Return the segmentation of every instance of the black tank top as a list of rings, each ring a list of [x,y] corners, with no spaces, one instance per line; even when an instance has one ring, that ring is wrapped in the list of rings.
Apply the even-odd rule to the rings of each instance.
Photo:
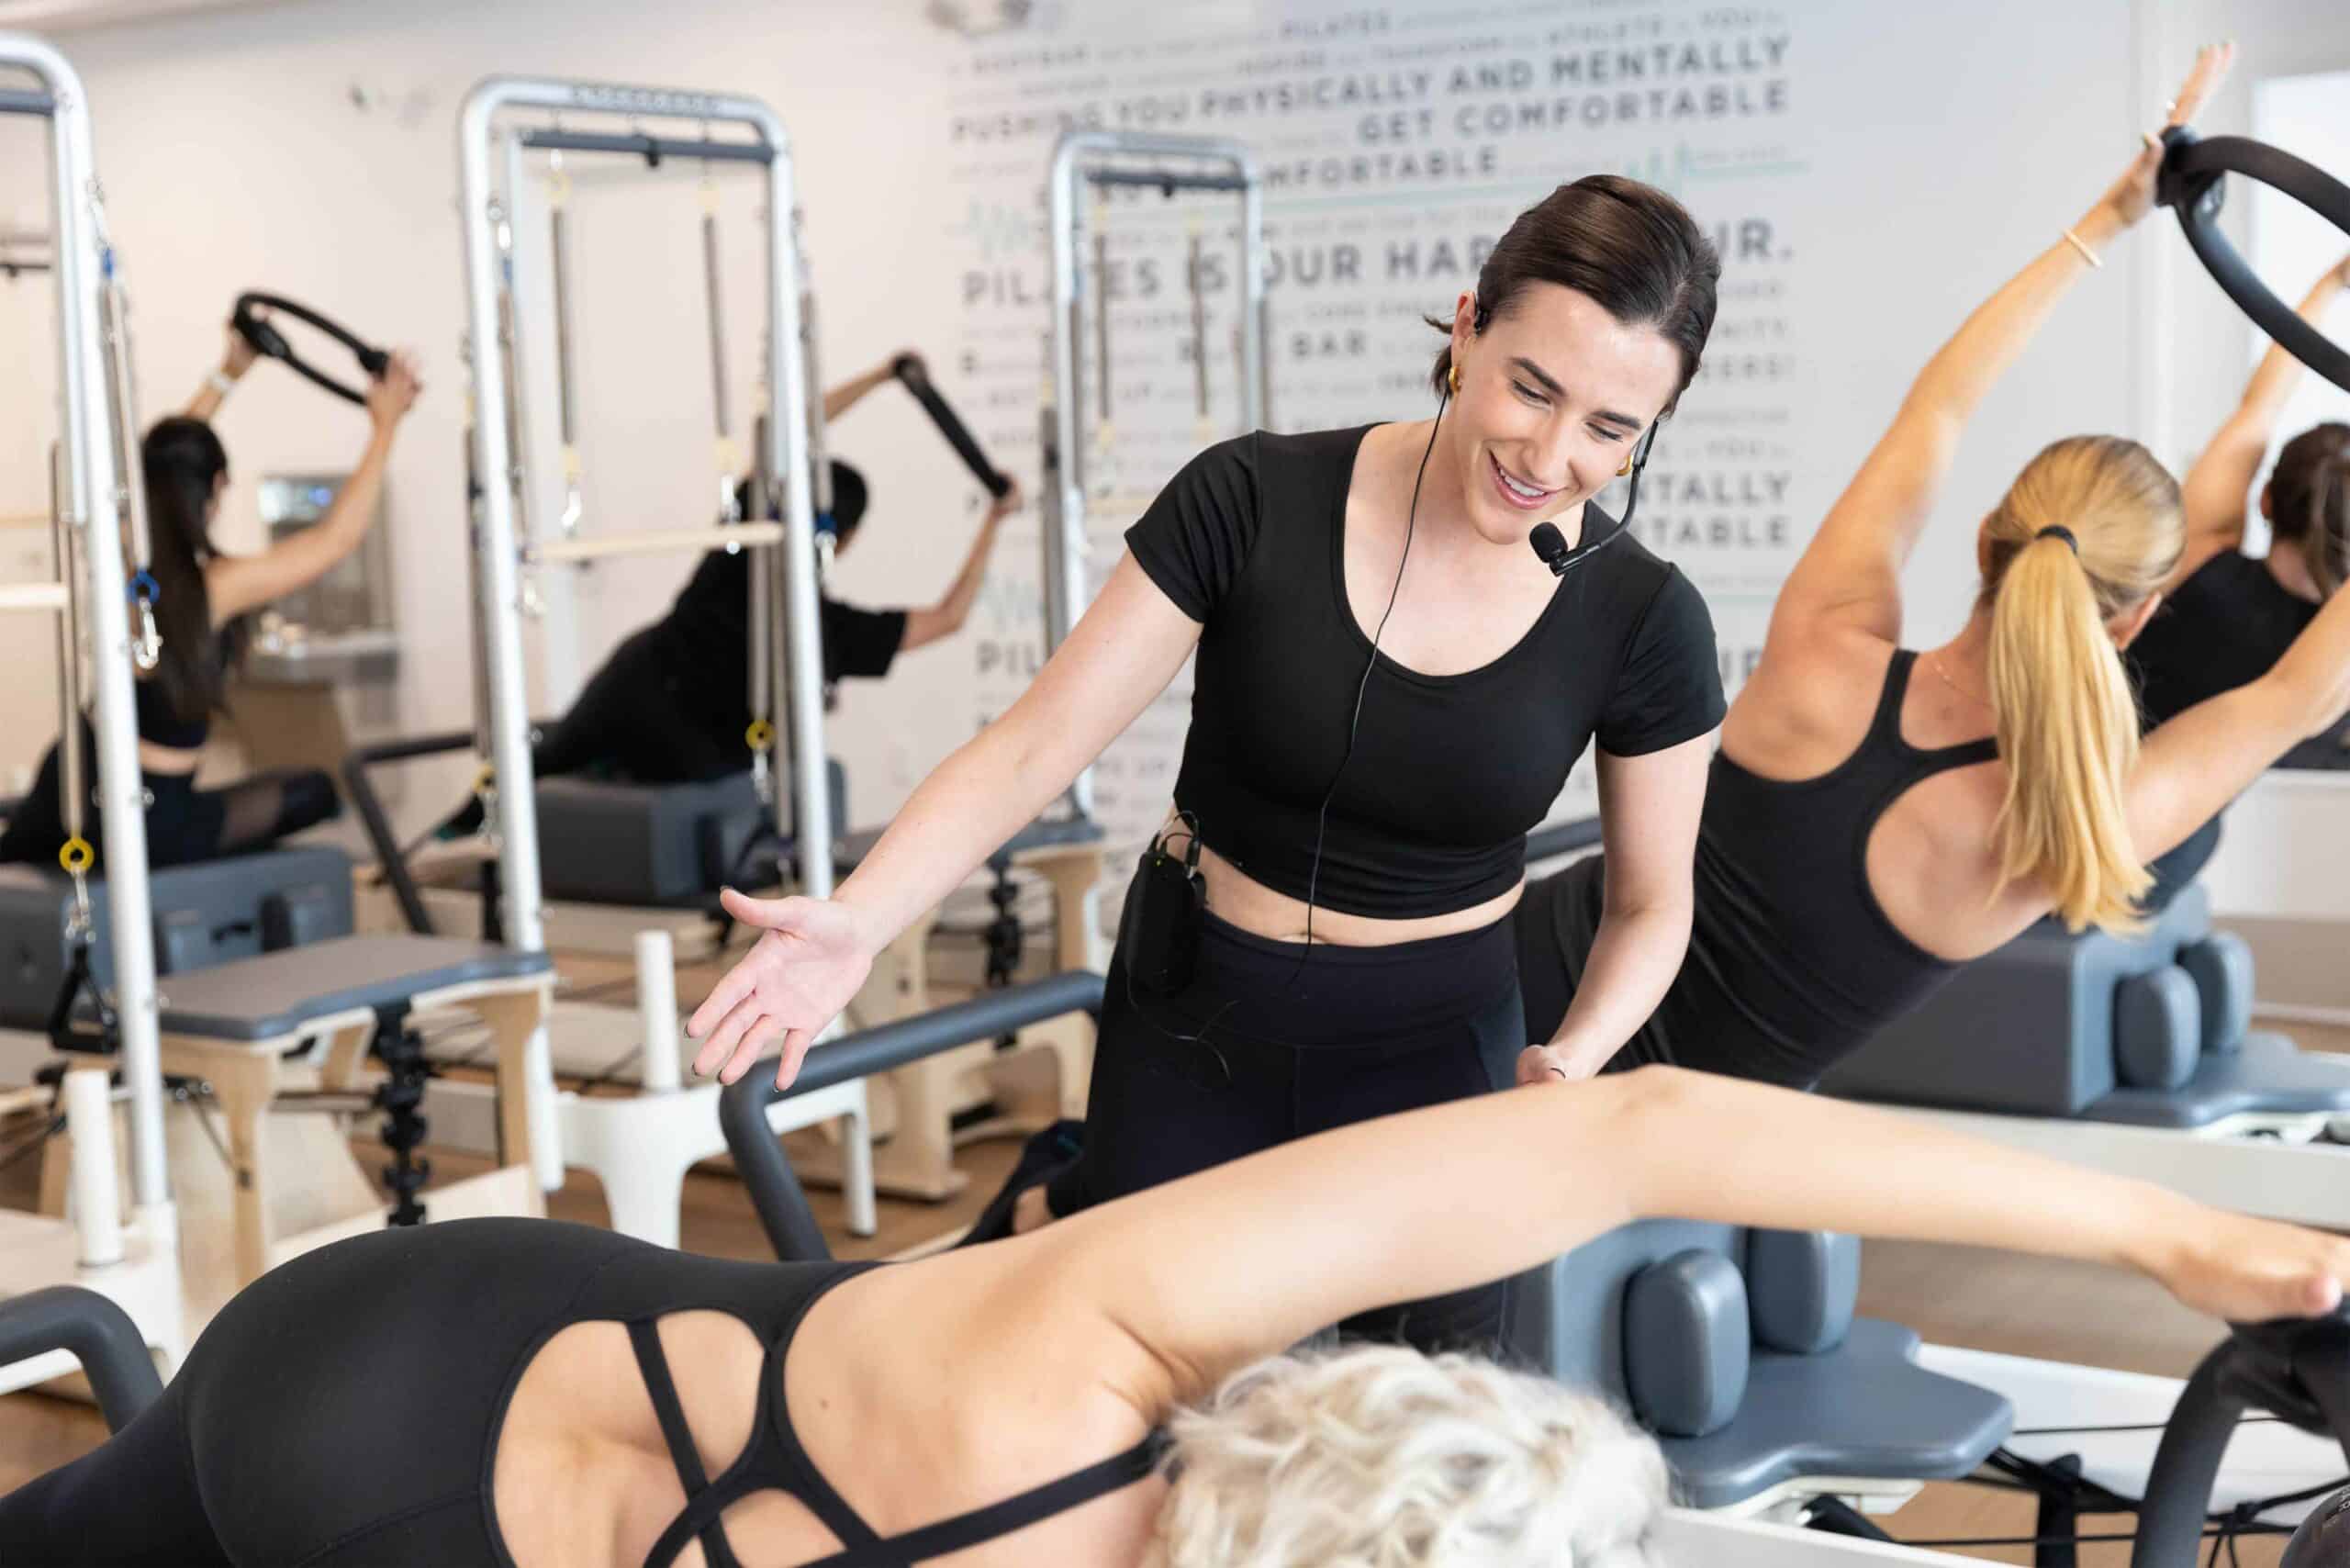
[[[1658,1011],[1609,1065],[1610,1070],[1659,1062],[1804,1089],[1890,1020],[1918,1005],[1961,967],[1921,949],[1894,927],[1868,884],[1865,850],[1874,824],[1896,800],[1919,782],[1950,769],[1998,760],[1993,739],[1922,750],[1902,739],[1899,718],[1916,653],[1896,650],[1869,729],[1852,755],[1827,774],[1797,782],[1762,778],[1718,752],[1713,761],[1694,863],[1694,913],[1687,958]],[[1595,857],[1568,868],[1528,895],[1548,918],[1572,982],[1579,983],[1602,910],[1602,869]],[[1546,1023],[1529,1016],[1530,1032]]]

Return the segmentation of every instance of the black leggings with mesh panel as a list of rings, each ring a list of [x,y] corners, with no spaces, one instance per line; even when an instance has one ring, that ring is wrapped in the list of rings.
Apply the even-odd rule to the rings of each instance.
[[[267,849],[285,836],[337,816],[341,804],[331,777],[317,769],[280,769],[256,774],[218,789],[197,789],[191,775],[147,772],[143,782],[151,800],[145,815],[150,867],[160,868]],[[0,864],[19,862],[53,867],[67,836],[62,808],[61,747],[50,746],[34,786],[0,831]],[[103,856],[102,823],[95,801],[95,738],[86,722],[82,725],[85,780],[90,782],[92,800],[84,813],[84,837]]]

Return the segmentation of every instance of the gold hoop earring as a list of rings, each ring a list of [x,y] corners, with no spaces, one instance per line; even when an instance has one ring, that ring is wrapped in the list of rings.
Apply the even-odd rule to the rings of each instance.
[[[1633,465],[1633,455],[1628,453],[1622,465],[1617,472],[1617,477],[1628,476],[1631,474]]]
[[[1458,397],[1460,387],[1460,370],[1456,363],[1450,367],[1449,375],[1449,384],[1452,394]]]

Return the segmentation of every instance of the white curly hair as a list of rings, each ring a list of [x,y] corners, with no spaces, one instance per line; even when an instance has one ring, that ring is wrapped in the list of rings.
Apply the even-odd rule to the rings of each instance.
[[[1670,1491],[1659,1447],[1600,1398],[1475,1357],[1369,1346],[1268,1359],[1235,1375],[1204,1405],[1172,1417],[1171,1483],[1145,1568],[1657,1568],[1646,1538]]]

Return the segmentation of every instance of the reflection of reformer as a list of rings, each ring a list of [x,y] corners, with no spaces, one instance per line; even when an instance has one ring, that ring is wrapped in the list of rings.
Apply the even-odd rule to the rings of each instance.
[[[1117,494],[1113,460],[1114,442],[1107,192],[1123,188],[1154,189],[1169,199],[1180,192],[1226,193],[1238,198],[1240,218],[1237,267],[1242,298],[1234,330],[1239,433],[1265,426],[1270,388],[1266,345],[1261,184],[1254,155],[1241,143],[1225,139],[1164,134],[1089,130],[1066,133],[1056,147],[1047,181],[1052,263],[1051,360],[1040,438],[1045,655],[1051,656],[1091,599],[1089,505],[1121,523],[1141,512],[1152,497]],[[1195,220],[1188,236],[1195,445],[1213,440],[1205,298],[1207,280],[1203,238]],[[1091,768],[1073,781],[1068,799],[1076,816],[1094,814]],[[1089,308],[1092,312],[1090,389],[1085,352]]]
[[[2199,885],[2188,888],[2137,937],[2067,933],[2053,920],[2040,923],[2003,948],[1967,966],[1921,1007],[1887,1026],[1822,1081],[1827,1092],[1896,1103],[1975,1134],[2168,1186],[2214,1204],[2322,1226],[2350,1226],[2350,1150],[2334,1146],[2328,1126],[2350,1124],[2350,1059],[2300,1050],[2287,1037],[2249,1028],[2254,992],[2252,955],[2239,937],[2211,931],[2208,896]]]
[[[1514,1295],[1513,1351],[1527,1361],[1617,1399],[1660,1438],[1682,1500],[1658,1544],[1671,1561],[1797,1565],[1973,1561],[1896,1548],[1868,1516],[1894,1511],[1930,1479],[2025,1483],[2042,1492],[2042,1568],[2068,1562],[2081,1512],[2143,1508],[2137,1568],[2190,1568],[2214,1506],[2255,1528],[2289,1517],[2343,1482],[2341,1451],[2291,1428],[2350,1438],[2350,1323],[2337,1319],[2241,1329],[2188,1383],[1924,1346],[1909,1329],[1853,1316],[1861,1253],[1852,1238],[1648,1220],[1608,1234],[1522,1279]],[[817,1046],[787,1092],[756,1067],[721,1097],[722,1124],[763,1228],[780,1259],[816,1260],[831,1255],[801,1187],[765,1127],[776,1104],[1064,1014],[1098,1014],[1102,980],[1092,973],[1065,973]],[[2271,1411],[2290,1426],[2236,1427],[2247,1405]]]
[[[285,945],[349,916],[331,896],[255,895],[246,867],[191,868],[182,882],[229,891],[229,918],[215,920],[204,899],[155,901],[148,874],[131,665],[152,667],[158,657],[141,486],[136,480],[127,316],[117,264],[100,230],[84,93],[61,58],[30,39],[11,39],[0,56],[35,71],[45,89],[0,97],[0,110],[39,114],[51,123],[59,220],[64,473],[54,500],[60,580],[22,597],[60,615],[61,715],[69,736],[80,721],[83,619],[95,685],[99,797],[109,879],[92,888],[93,848],[82,835],[87,800],[78,746],[62,748],[60,809],[68,833],[60,863],[71,890],[39,878],[13,889],[11,927],[52,994],[39,1022],[54,1047],[116,1058],[129,1096],[135,1215],[126,1239],[114,1181],[108,1073],[71,1070],[58,1076],[72,1146],[74,1226],[14,1214],[0,1217],[0,1294],[75,1276],[121,1302],[168,1365],[179,1355],[183,1318],[177,1213],[169,1188],[163,1137],[163,1073],[177,1074],[225,1112],[236,1195],[234,1284],[322,1234],[286,1238],[272,1252],[262,1125],[276,1100],[289,1048],[331,1033],[345,1064],[341,1110],[385,1112],[395,1224],[421,1221],[425,1166],[413,1154],[426,1129],[415,1114],[420,1070],[401,1027],[410,1003],[437,994],[477,1007],[516,1046],[527,1038],[544,998],[543,961],[460,943],[342,936],[301,949],[228,957],[237,944]],[[536,1192],[492,1176],[436,1190],[431,1204],[438,1212],[536,1212]],[[359,1050],[372,1045],[390,1070],[386,1086],[362,1093],[354,1077]],[[383,1223],[386,1214],[362,1179],[358,1218],[339,1215],[335,1235]],[[185,968],[167,999],[157,994],[158,947]],[[281,872],[291,857],[254,857]],[[125,593],[124,543],[136,568]],[[140,607],[134,641],[127,599]]]

